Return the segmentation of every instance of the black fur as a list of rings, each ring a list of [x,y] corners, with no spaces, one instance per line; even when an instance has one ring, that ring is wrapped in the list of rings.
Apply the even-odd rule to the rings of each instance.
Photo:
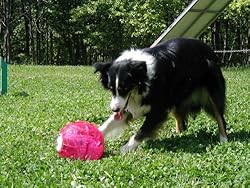
[[[137,63],[135,60],[127,59],[104,64],[95,64],[96,71],[101,72],[101,80],[104,87],[112,90],[114,96],[115,94],[114,85],[117,74],[121,80],[120,90],[124,90],[122,96],[126,96],[133,89],[137,88],[139,96],[146,92],[142,99],[141,105],[148,105],[151,107],[149,112],[143,114],[146,118],[142,126],[135,136],[136,140],[141,141],[146,138],[151,136],[152,134],[166,118],[169,112],[173,111],[176,118],[179,122],[178,125],[180,129],[185,130],[188,117],[188,115],[196,113],[203,109],[215,118],[219,125],[220,134],[226,137],[226,122],[224,118],[225,104],[225,83],[224,78],[218,64],[218,59],[212,49],[202,42],[198,40],[192,39],[176,38],[158,45],[152,48],[146,48],[141,50],[154,57],[156,61],[154,69],[155,73],[153,78],[147,77],[147,69],[146,62],[141,61]],[[108,74],[112,80],[108,83]]]

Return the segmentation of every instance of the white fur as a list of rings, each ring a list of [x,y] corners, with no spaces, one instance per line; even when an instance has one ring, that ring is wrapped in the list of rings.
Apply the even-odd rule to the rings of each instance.
[[[142,50],[138,49],[130,49],[132,50],[127,50],[122,53],[115,61],[116,62],[128,59],[136,61],[142,61],[146,62],[146,63],[148,78],[151,79],[155,76],[155,66],[156,60],[153,56],[146,52]],[[137,90],[133,91],[129,99],[127,109],[133,116],[134,118],[139,117],[143,115],[150,110],[150,106],[145,106],[147,105],[141,106],[142,95],[145,97],[148,93],[148,87],[147,90],[141,95],[138,95]],[[120,96],[118,92],[119,80],[117,76],[116,81],[116,91],[117,95],[112,97],[112,99],[110,105],[112,110],[118,109],[123,109],[125,106],[127,102],[128,98],[124,98]]]
[[[148,78],[151,79],[155,76],[155,67],[156,59],[151,55],[141,50],[130,49],[132,50],[125,51],[114,61],[116,62],[128,59],[136,61],[142,61],[146,62],[147,72]],[[116,138],[122,134],[128,126],[126,119],[128,115],[124,112],[122,120],[115,120],[115,114],[112,114],[104,123],[99,129],[103,134],[105,138]],[[129,99],[126,110],[132,114],[133,118],[137,118],[142,116],[148,112],[149,112],[151,108],[150,105],[141,105],[142,97],[148,95],[148,89],[141,95],[138,94],[138,90],[136,89],[131,91]],[[124,98],[120,96],[118,92],[119,80],[120,79],[116,78],[116,96],[113,96],[110,104],[112,111],[119,108],[120,110],[124,108],[127,102],[128,98]],[[125,153],[133,150],[137,148],[140,142],[135,140],[135,135],[130,138],[130,139],[126,145],[121,148],[121,152]]]
[[[150,105],[141,105],[142,99],[142,95],[139,95],[137,90],[135,89],[131,91],[130,97],[128,95],[126,99],[125,99],[122,97],[118,95],[119,96],[112,96],[112,99],[110,105],[112,110],[119,108],[120,109],[124,109],[124,108],[126,104],[128,99],[128,103],[127,106],[125,110],[126,110],[132,114],[133,118],[138,118],[142,116],[148,112],[150,111]],[[129,97],[129,99],[127,98]]]
[[[116,75],[115,85],[116,87],[116,93],[118,93],[119,81],[118,75]]]
[[[147,69],[147,73],[150,80],[151,79],[154,77],[155,73],[155,69],[154,69],[156,61],[156,60],[153,56],[146,52],[142,50],[138,49],[130,49],[132,50],[127,50],[122,53],[115,61],[116,62],[124,60],[129,59],[136,61],[142,61],[146,62]]]
[[[139,141],[136,141],[135,136],[134,134],[129,140],[127,143],[128,144],[126,144],[121,148],[121,152],[124,153],[126,153],[132,151],[136,149],[140,143]]]
[[[112,100],[111,101],[110,106],[112,110],[112,111],[116,111],[116,109],[120,109],[121,110],[125,107],[127,99],[125,99],[122,97],[118,95],[119,96],[112,96]]]
[[[227,140],[229,139],[221,134],[219,136],[221,144],[222,143],[229,141]]]
[[[103,134],[105,138],[117,138],[122,135],[123,132],[128,128],[127,119],[128,115],[127,113],[123,113],[123,118],[120,120],[115,120],[115,114],[112,114],[102,125],[99,129]],[[150,105],[141,105],[142,96],[138,94],[138,92],[139,91],[135,90],[130,91],[132,92],[128,102],[128,105],[126,109],[128,112],[132,114],[133,118],[137,118],[142,116],[146,113],[150,111]],[[115,104],[117,102],[117,98],[122,98],[118,96],[119,97],[114,97],[111,102]],[[132,137],[130,143],[133,141]],[[129,146],[132,144],[128,145]]]
[[[120,96],[119,95],[118,89],[119,85],[119,80],[117,75],[116,77],[116,82],[115,80],[116,87],[115,85],[116,89],[115,87],[116,91],[116,96],[112,96],[112,99],[110,105],[112,111],[116,111],[117,109],[121,110],[124,109],[128,99],[128,95],[126,99]]]
[[[128,128],[128,124],[126,123],[127,115],[128,114],[123,114],[123,116],[122,120],[115,120],[115,114],[112,114],[98,129],[102,132],[105,138],[109,138],[112,139],[117,138],[122,135],[123,132]]]
[[[131,95],[128,102],[127,109],[127,110],[132,114],[133,118],[137,118],[142,116],[148,112],[149,112],[151,107],[149,106],[151,105],[141,105],[142,97],[143,96],[139,95],[137,90],[136,89],[131,91]]]

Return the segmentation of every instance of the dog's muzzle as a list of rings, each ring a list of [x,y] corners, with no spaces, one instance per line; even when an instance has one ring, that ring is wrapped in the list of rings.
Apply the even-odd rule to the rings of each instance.
[[[117,112],[114,112],[114,116],[115,120],[119,121],[123,119],[123,113],[126,111],[128,104],[131,94],[130,92],[129,95],[125,104],[124,108],[121,110]]]

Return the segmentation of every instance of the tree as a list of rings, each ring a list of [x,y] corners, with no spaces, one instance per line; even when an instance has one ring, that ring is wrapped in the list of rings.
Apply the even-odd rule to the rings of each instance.
[[[250,11],[250,7],[249,0],[234,0],[228,7],[224,13],[220,16],[212,26],[211,36],[212,40],[212,45],[215,50],[235,50],[250,49],[250,30],[249,25]],[[223,64],[235,65],[236,64],[249,64],[249,54],[245,53],[236,53],[230,52],[232,53],[225,53],[219,54]]]
[[[4,45],[1,45],[1,56],[5,56],[2,54],[5,54],[7,64],[8,63],[9,63],[11,59],[11,33],[12,31],[10,22],[11,20],[11,0],[5,0],[0,3],[1,10],[1,15],[0,22],[1,20],[0,31],[2,37],[3,35],[3,40],[1,40],[1,43]]]
[[[65,65],[90,65],[97,61],[108,61],[117,57],[122,50],[132,47],[147,47],[157,38],[164,29],[169,26],[181,11],[186,7],[190,0],[181,1],[177,0],[148,0],[142,1],[120,0],[74,0],[70,1],[66,0],[55,1],[49,0],[18,0],[14,1],[6,0],[0,0],[0,40],[1,44],[0,51],[0,55],[5,57],[13,63],[19,63]],[[209,29],[205,31],[201,38],[203,40],[217,50],[244,49],[249,49],[250,34],[249,23],[250,12],[249,7],[249,0],[234,0],[227,9],[216,21]],[[248,54],[227,53],[219,54],[224,64],[234,64],[239,62],[243,64],[249,63]]]

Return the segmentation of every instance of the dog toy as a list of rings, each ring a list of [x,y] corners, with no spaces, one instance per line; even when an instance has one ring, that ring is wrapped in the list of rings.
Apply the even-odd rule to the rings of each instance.
[[[74,121],[76,122],[71,122],[65,125],[60,131],[60,133],[57,139],[57,144],[56,149],[60,157],[67,158],[85,160],[97,160],[101,158],[104,152],[104,138],[102,134],[98,129],[94,123],[92,123],[85,121]]]

